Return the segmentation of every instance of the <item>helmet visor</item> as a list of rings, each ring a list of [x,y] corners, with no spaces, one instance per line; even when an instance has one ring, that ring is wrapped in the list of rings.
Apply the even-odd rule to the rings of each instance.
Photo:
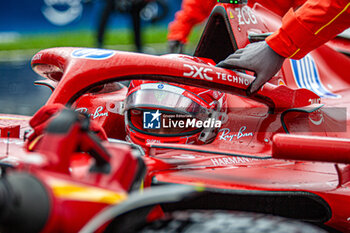
[[[179,113],[187,115],[191,115],[193,117],[201,120],[205,120],[208,118],[211,111],[207,108],[201,105],[190,98],[185,96],[183,93],[177,93],[165,90],[149,89],[141,89],[132,93],[127,97],[125,105],[126,106],[126,110],[138,108],[145,108],[157,110],[157,109],[166,110],[175,113]]]

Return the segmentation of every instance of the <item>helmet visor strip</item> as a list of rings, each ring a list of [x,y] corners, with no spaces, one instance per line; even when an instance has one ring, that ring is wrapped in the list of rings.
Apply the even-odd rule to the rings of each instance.
[[[126,100],[125,107],[126,105],[126,112],[130,109],[139,108],[144,108],[157,110],[158,109],[167,110],[176,113],[190,115],[193,117],[204,121],[210,117],[212,110],[201,105],[189,98],[184,95],[164,90],[140,89],[130,94]]]

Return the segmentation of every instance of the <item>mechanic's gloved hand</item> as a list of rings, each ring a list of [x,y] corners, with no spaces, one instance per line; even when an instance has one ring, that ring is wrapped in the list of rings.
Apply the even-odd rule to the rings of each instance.
[[[184,44],[182,42],[175,40],[169,40],[168,43],[168,49],[169,53],[183,53],[184,51]]]
[[[219,67],[231,69],[235,69],[239,68],[248,70],[256,72],[256,77],[247,90],[247,94],[250,95],[257,91],[279,71],[283,64],[285,57],[281,56],[272,50],[265,41],[261,41],[263,42],[259,42],[248,44],[245,48],[239,49],[234,53],[229,56],[223,61],[220,62],[216,65]]]
[[[43,135],[44,131],[50,122],[51,119],[59,112],[66,107],[62,104],[49,104],[51,105],[46,105],[39,109],[34,115],[29,122],[29,125],[32,127],[33,131],[28,135],[27,142],[27,149],[30,151],[36,150],[35,149],[41,139]],[[103,140],[107,140],[107,136],[104,130],[100,125],[93,121],[90,121],[90,130],[97,134],[98,137]]]

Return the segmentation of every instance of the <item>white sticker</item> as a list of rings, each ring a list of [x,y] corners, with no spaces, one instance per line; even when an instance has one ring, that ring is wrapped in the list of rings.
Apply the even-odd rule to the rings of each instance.
[[[113,56],[113,55],[117,52],[113,50],[101,49],[87,48],[83,48],[81,49],[77,49],[72,52],[71,56],[75,58],[80,58],[96,60],[101,60],[109,58]]]
[[[341,96],[333,93],[325,87],[321,81],[317,68],[316,64],[313,58],[309,53],[308,55],[307,55],[303,58],[299,60],[294,60],[290,59],[291,66],[295,80],[299,88],[305,88],[310,90],[316,94],[321,97],[328,98],[340,98]]]
[[[239,24],[239,25],[243,25],[248,24],[246,25],[253,24],[257,24],[257,19],[255,15],[253,13],[250,7],[246,6],[245,6],[241,8],[235,8],[236,12],[237,12],[237,16]]]

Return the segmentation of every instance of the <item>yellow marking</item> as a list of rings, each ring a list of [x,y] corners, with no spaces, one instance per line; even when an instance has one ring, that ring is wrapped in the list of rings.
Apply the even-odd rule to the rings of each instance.
[[[278,79],[278,86],[285,85],[284,81],[280,79],[279,81]]]
[[[31,117],[22,118],[12,117],[8,117],[0,116],[0,120],[27,120]]]
[[[232,12],[230,10],[230,18],[233,19],[234,19],[234,16]]]
[[[297,54],[300,50],[300,48],[298,49],[289,57],[287,58],[291,58]]]
[[[40,135],[34,139],[28,146],[28,150],[31,151],[33,150],[35,146],[43,136],[44,135]]]
[[[71,182],[56,180],[51,180],[51,185],[54,195],[61,198],[73,200],[84,201],[95,202],[109,204],[117,204],[127,199],[127,194],[124,192],[114,192],[100,188],[93,187],[76,184]]]
[[[199,192],[204,192],[205,190],[205,188],[203,184],[197,184],[197,186],[195,188],[196,191]]]
[[[140,193],[143,193],[144,187],[144,180],[141,181],[140,189]]]
[[[315,32],[315,36],[316,35],[322,30],[338,18],[341,14],[345,12],[350,5],[350,3],[348,3],[343,10],[330,21],[322,27],[317,31]]]

